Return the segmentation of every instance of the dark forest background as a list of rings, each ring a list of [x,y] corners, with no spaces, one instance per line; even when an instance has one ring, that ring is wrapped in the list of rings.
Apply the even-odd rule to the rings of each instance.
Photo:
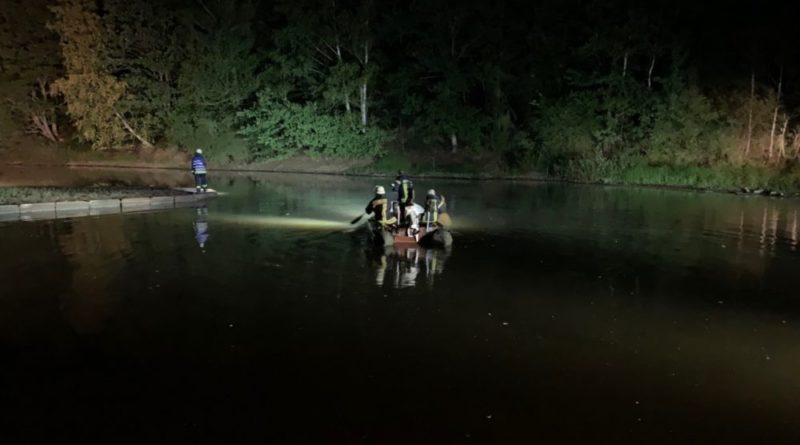
[[[465,169],[507,173],[537,171],[569,179],[708,185],[794,181],[800,148],[800,70],[797,32],[798,8],[761,2],[506,0],[484,1],[383,1],[371,0],[239,1],[205,0],[0,0],[0,141],[26,133],[51,143],[53,149],[146,150],[156,147],[185,150],[201,146],[214,162],[248,163],[291,156],[369,158],[388,168],[412,165],[430,170]]]

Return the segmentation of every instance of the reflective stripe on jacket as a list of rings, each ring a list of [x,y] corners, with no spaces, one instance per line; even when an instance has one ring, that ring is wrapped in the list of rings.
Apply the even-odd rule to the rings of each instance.
[[[192,159],[191,164],[192,171],[196,174],[207,174],[207,169],[206,162],[203,156],[199,154],[195,154]]]
[[[368,204],[364,212],[368,214],[375,213],[375,219],[380,222],[385,221],[387,217],[388,200],[384,197],[377,197]]]
[[[405,176],[399,176],[395,179],[394,186],[398,192],[398,201],[402,203],[408,204],[414,200],[414,195],[413,182]]]
[[[438,197],[434,196],[427,198],[426,203],[426,211],[429,215],[430,222],[434,223],[438,222],[438,214],[446,212],[446,203],[445,199],[443,195],[439,195]]]
[[[386,197],[377,196],[369,203],[365,210],[365,213],[370,214],[375,213],[375,220],[379,223],[384,225],[396,223],[396,218],[388,216],[389,208],[388,209],[389,203]]]

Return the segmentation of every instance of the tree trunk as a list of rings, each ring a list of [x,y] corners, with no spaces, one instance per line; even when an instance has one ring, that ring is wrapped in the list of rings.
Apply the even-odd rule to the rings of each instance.
[[[62,140],[58,132],[58,128],[55,119],[55,112],[51,109],[45,108],[40,111],[32,111],[28,113],[29,125],[28,132],[41,135],[52,142],[61,142]],[[37,88],[31,91],[31,100],[45,104],[52,95],[48,87],[48,83],[46,78],[36,78]]]
[[[781,131],[780,137],[778,141],[778,158],[782,160],[786,158],[786,152],[785,148],[786,144],[786,138],[785,140],[789,120],[788,116],[784,112],[784,120]]]
[[[622,76],[623,78],[626,77],[628,62],[628,52],[626,51],[624,55],[623,62],[623,67]]]
[[[209,16],[212,17],[215,22],[218,20],[215,14],[209,8],[205,3],[203,0],[197,0],[197,1]]]
[[[339,64],[343,64],[343,59],[342,55],[341,48],[338,36],[336,38],[336,44],[335,49],[337,57]],[[344,103],[347,115],[350,115],[351,111],[351,105],[350,100],[349,93],[345,92],[344,97]],[[335,8],[335,1],[334,6]]]
[[[800,132],[796,133],[795,132],[792,142],[792,146],[794,150],[794,153],[793,158],[796,159],[800,158]]]
[[[367,102],[368,98],[368,81],[366,77],[366,72],[360,88],[361,112],[361,121],[362,127],[366,127],[368,123],[368,106]],[[369,43],[365,41],[364,46],[364,57],[363,62],[365,72],[366,71],[369,63]]]
[[[361,112],[361,121],[362,127],[366,127],[368,122],[367,97],[367,84],[365,80],[360,87]]]
[[[457,136],[455,132],[452,132],[450,136],[451,149],[451,153],[457,153],[458,149],[458,141]]]
[[[61,141],[58,131],[57,125],[53,122],[50,122],[45,114],[41,114],[31,113],[30,116],[31,128],[31,132],[37,133],[52,142],[56,143]]]
[[[456,27],[455,22],[451,21],[449,26],[450,42],[450,56],[452,59],[456,59],[455,43]]]
[[[751,71],[751,82],[750,97],[748,117],[748,130],[747,141],[744,153],[744,157],[747,158],[751,147],[752,137],[753,121],[753,114],[754,98],[755,82],[754,71]]]
[[[144,146],[148,148],[152,148],[153,146],[152,144],[137,133],[135,131],[124,118],[119,112],[115,112],[117,117],[119,118],[126,130]]]
[[[652,75],[654,68],[655,63],[656,59],[654,54],[651,59],[651,63],[649,67],[648,72],[647,85],[648,89],[651,89],[652,81]]]
[[[772,161],[774,144],[774,139],[777,121],[777,117],[780,106],[781,95],[782,85],[782,79],[783,67],[781,67],[778,86],[777,89],[776,103],[774,111],[771,130],[770,137],[770,144],[768,150],[768,161]]]
[[[47,80],[43,78],[39,78],[38,77],[37,82],[39,88],[40,96],[42,100],[46,100],[48,96],[50,96],[47,86]]]

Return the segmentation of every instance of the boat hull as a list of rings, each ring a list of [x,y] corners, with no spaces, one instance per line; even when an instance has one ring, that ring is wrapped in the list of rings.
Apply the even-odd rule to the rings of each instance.
[[[371,234],[373,242],[377,245],[384,246],[411,246],[418,245],[426,247],[447,247],[451,245],[453,240],[452,235],[448,230],[441,227],[433,228],[429,230],[422,226],[416,236],[409,236],[405,228],[393,229],[387,229],[371,224]]]

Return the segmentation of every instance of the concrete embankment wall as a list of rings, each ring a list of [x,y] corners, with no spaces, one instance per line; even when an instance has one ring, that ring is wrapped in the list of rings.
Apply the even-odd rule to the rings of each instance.
[[[185,195],[95,200],[87,201],[65,201],[29,204],[9,205],[0,205],[0,221],[23,221],[65,218],[107,214],[137,212],[184,207],[194,207],[214,198],[216,194],[189,194]]]

